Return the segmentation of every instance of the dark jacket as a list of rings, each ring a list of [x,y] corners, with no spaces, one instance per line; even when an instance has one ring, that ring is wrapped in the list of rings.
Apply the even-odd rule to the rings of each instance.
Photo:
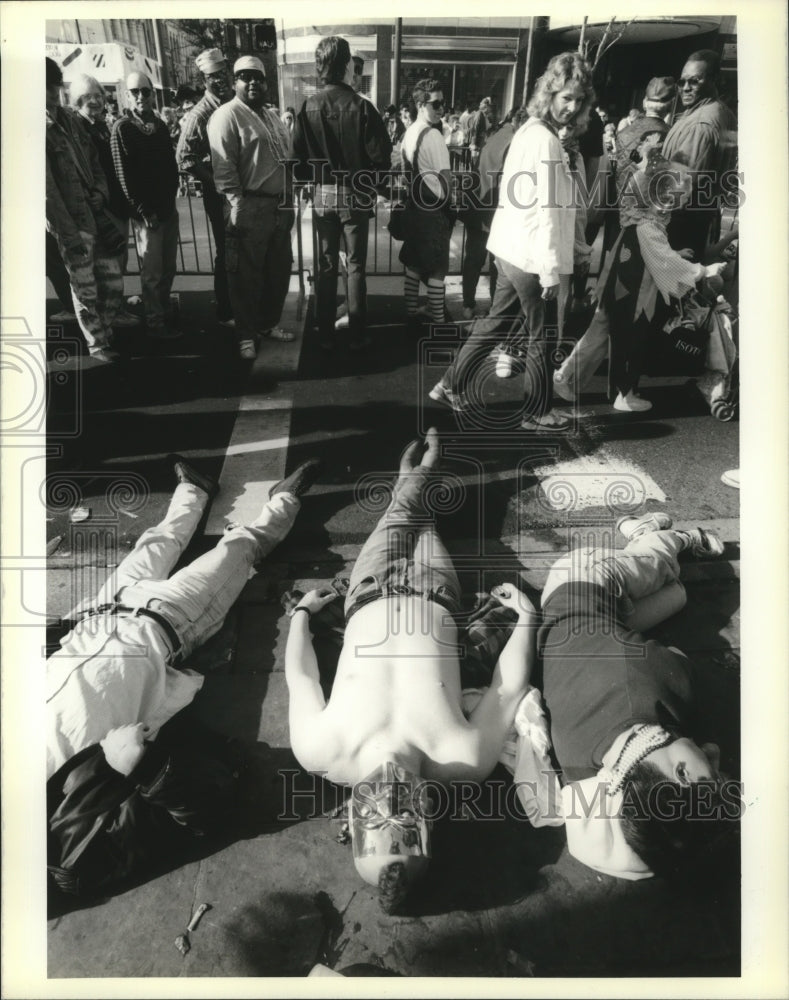
[[[320,186],[337,184],[341,187],[368,194],[360,200],[359,208],[370,208],[375,200],[374,189],[383,185],[390,167],[392,146],[385,124],[373,104],[344,84],[329,84],[307,99],[296,117],[293,140],[294,153],[297,158],[296,173],[299,179],[313,181]]]
[[[61,250],[82,245],[81,231],[96,235],[97,229],[93,212],[87,199],[87,189],[94,189],[102,194],[106,203],[109,197],[106,179],[86,126],[77,112],[67,108],[59,108],[53,117],[47,112],[46,121],[46,228],[58,240]]]
[[[115,170],[110,141],[110,129],[106,122],[102,120],[91,122],[82,117],[83,124],[93,143],[108,186],[109,196],[109,209],[118,219],[125,220],[129,218],[129,207]]]
[[[115,171],[126,199],[130,216],[140,221],[155,215],[162,221],[170,218],[176,209],[175,200],[179,181],[175,155],[168,128],[162,120],[154,115],[144,123],[135,114],[131,113],[115,122],[111,135],[111,147]]]
[[[183,848],[196,837],[209,835],[228,825],[236,802],[242,769],[242,756],[236,745],[191,721],[186,723],[177,715],[162,728],[155,742],[147,743],[142,759],[128,777],[110,767],[99,744],[83,749],[64,765],[47,781],[47,811],[48,821],[47,868],[56,886],[68,895],[89,896],[128,878],[139,876]]]

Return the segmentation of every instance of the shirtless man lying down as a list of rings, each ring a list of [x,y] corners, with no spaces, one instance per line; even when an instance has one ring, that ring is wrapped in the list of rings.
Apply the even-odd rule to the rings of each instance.
[[[519,703],[526,692],[534,655],[535,609],[527,597],[509,583],[492,589],[499,603],[518,612],[518,622],[501,655],[488,690],[467,720],[462,711],[457,627],[452,616],[460,610],[460,586],[449,555],[438,535],[429,506],[431,489],[440,485],[438,433],[431,427],[424,442],[415,441],[405,450],[390,506],[364,546],[352,571],[345,606],[346,636],[329,702],[324,701],[308,619],[336,596],[330,587],[306,593],[293,613],[286,655],[291,745],[304,769],[321,773],[334,782],[351,785],[350,820],[355,867],[365,881],[378,886],[381,905],[389,913],[401,904],[412,881],[425,871],[430,855],[430,822],[426,791],[431,782],[444,784],[457,779],[483,781],[495,767]]]

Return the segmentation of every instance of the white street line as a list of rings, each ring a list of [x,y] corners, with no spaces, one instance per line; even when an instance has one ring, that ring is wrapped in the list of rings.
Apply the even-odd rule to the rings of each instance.
[[[303,338],[303,320],[296,319],[297,297],[291,293],[286,302],[280,326],[298,332],[298,339],[290,343],[263,340],[249,377],[252,386],[260,370],[273,371],[280,380],[278,387],[265,393],[250,393],[242,397],[220,477],[220,492],[211,507],[205,530],[206,535],[221,535],[228,520],[240,523],[251,523],[268,500],[270,487],[284,476],[290,433],[294,379],[298,367]]]

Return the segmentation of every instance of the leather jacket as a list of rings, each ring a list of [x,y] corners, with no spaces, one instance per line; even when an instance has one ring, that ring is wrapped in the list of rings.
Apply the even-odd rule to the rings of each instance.
[[[306,99],[296,118],[293,141],[294,153],[297,158],[296,175],[301,180],[312,181],[320,186],[335,186],[356,191],[365,189],[375,202],[374,189],[384,184],[391,164],[392,145],[385,123],[372,103],[343,83],[327,85]],[[360,183],[359,174],[365,177]]]

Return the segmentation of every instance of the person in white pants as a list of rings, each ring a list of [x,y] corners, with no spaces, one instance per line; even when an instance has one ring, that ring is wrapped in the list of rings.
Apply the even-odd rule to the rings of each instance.
[[[84,600],[68,617],[78,620],[47,662],[47,779],[80,750],[98,742],[115,727],[144,722],[146,738],[152,738],[164,723],[193,700],[204,679],[195,671],[177,666],[220,629],[229,610],[241,593],[254,563],[269,553],[289,533],[300,507],[300,497],[314,481],[319,463],[312,459],[270,489],[270,498],[253,524],[229,528],[215,547],[167,579],[189,542],[210,499],[218,492],[218,484],[195,470],[179,456],[173,456],[178,483],[163,521],[142,534],[132,552],[114,569],[94,601]]]

